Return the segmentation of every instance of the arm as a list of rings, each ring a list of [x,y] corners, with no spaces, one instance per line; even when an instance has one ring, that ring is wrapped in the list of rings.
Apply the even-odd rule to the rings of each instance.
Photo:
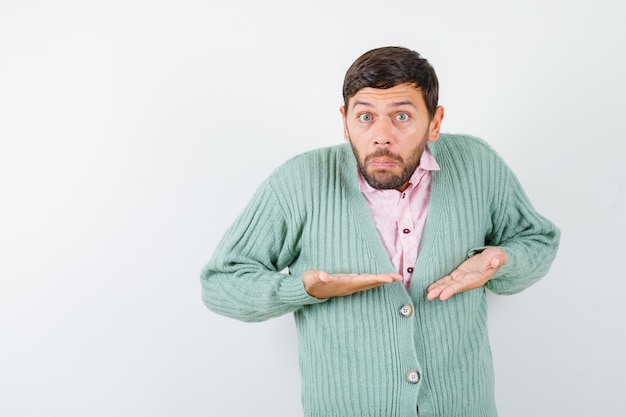
[[[428,289],[427,300],[438,298],[445,300],[457,293],[485,286],[497,294],[513,294],[521,291],[533,284],[546,274],[556,255],[560,236],[559,229],[535,211],[514,175],[498,157],[497,162],[502,173],[504,180],[499,182],[494,193],[492,217],[493,228],[485,237],[485,246],[471,249],[468,253],[468,258],[447,276],[435,282]]]
[[[535,211],[515,176],[506,168],[508,182],[504,182],[505,189],[503,202],[498,211],[493,231],[486,238],[486,246],[498,246],[508,254],[508,262],[499,269],[498,273],[486,283],[486,287],[494,293],[508,295],[520,292],[533,284],[546,275],[556,255],[560,239],[560,231],[555,225]],[[480,251],[484,248],[479,248],[474,251]]]
[[[297,232],[282,209],[268,179],[261,186],[243,212],[228,230],[216,249],[212,258],[201,272],[202,299],[209,309],[219,314],[245,321],[261,321],[295,311],[304,305],[323,301],[313,297],[306,292],[301,278],[280,272],[290,264],[297,256]]]
[[[325,298],[350,295],[360,291],[364,291],[373,288],[389,283],[403,280],[402,276],[396,273],[390,274],[329,274],[323,271],[315,270],[306,270],[302,278],[306,290],[309,294],[317,298],[325,299]]]
[[[282,209],[278,198],[272,188],[272,184],[269,180],[264,182],[244,211],[229,229],[216,249],[213,257],[201,272],[202,297],[205,304],[209,309],[219,314],[249,322],[261,321],[295,311],[305,305],[322,302],[331,297],[348,295],[403,279],[399,274],[331,274],[318,270],[306,270],[301,277],[279,272],[289,265],[299,255],[298,240],[300,231],[297,222]]]

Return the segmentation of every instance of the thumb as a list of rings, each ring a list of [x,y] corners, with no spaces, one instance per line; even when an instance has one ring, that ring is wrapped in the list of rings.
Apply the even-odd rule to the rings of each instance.
[[[318,275],[319,281],[323,283],[326,283],[330,281],[331,279],[331,278],[328,273],[324,272],[325,271],[320,271]]]

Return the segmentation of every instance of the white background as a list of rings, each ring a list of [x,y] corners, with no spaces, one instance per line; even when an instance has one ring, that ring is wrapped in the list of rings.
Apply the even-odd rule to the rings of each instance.
[[[446,109],[443,131],[478,135],[490,142],[513,168],[537,209],[563,230],[560,253],[545,280],[513,297],[490,296],[490,324],[500,414],[505,417],[625,415],[624,245],[626,205],[626,170],[623,165],[625,75],[624,5],[617,0],[575,1],[280,1],[60,1],[3,0],[0,13],[0,417],[115,416],[301,416],[296,332],[291,315],[258,324],[245,324],[210,313],[201,303],[199,273],[226,229],[270,171],[298,152],[341,142],[341,83],[350,63],[369,48],[399,44],[421,52],[437,70],[441,85],[440,102]]]

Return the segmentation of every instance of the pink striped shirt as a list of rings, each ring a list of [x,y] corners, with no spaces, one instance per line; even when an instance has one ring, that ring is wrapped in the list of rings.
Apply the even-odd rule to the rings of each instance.
[[[383,244],[391,261],[397,272],[403,276],[403,284],[408,290],[417,257],[429,206],[431,174],[431,170],[439,170],[439,166],[427,147],[421,157],[419,165],[411,177],[407,189],[401,193],[394,189],[390,190],[380,190],[372,188],[359,173],[360,190],[365,198],[372,218],[381,238]]]

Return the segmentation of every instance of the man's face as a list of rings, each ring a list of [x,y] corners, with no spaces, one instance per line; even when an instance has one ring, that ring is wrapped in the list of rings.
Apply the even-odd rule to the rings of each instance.
[[[431,121],[421,91],[409,84],[401,84],[388,89],[363,88],[350,98],[347,110],[344,106],[340,109],[344,122],[344,138],[350,142],[361,173],[365,179],[375,189],[396,189],[402,192],[408,185],[408,181],[418,165],[427,142],[437,140],[443,115],[443,107],[438,107]]]

